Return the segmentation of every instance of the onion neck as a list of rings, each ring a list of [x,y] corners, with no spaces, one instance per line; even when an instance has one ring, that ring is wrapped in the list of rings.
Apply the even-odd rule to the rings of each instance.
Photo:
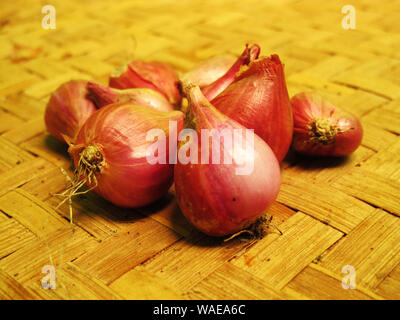
[[[118,98],[119,94],[116,88],[115,90],[114,90],[109,87],[93,82],[88,82],[87,88],[88,92],[88,98],[95,104],[97,108],[100,108],[109,104],[113,103],[118,102]]]
[[[189,83],[184,85],[183,89],[188,100],[188,109],[186,113],[185,124],[185,128],[190,128],[196,130],[199,128],[205,129],[207,128],[211,129],[215,127],[212,123],[215,117],[220,117],[222,121],[224,117],[207,99],[203,94],[201,90],[197,84]]]
[[[309,131],[310,141],[317,143],[321,143],[324,145],[329,145],[334,143],[338,132],[337,126],[329,120],[321,118],[316,118],[318,119],[313,120],[309,126]]]
[[[195,114],[201,110],[198,110],[199,100],[199,93],[201,97],[201,92],[199,87],[196,85],[192,83],[188,83],[184,85],[182,89],[188,100],[189,105],[186,112],[185,121],[185,128],[188,128],[195,129],[196,127],[197,118]]]
[[[260,47],[255,44],[249,49],[248,44],[246,44],[246,48],[238,59],[224,75],[209,85],[202,89],[203,92],[206,98],[210,101],[214,99],[217,96],[231,84],[234,80],[237,73],[242,70],[244,66],[248,66],[250,63],[258,58],[260,51]]]

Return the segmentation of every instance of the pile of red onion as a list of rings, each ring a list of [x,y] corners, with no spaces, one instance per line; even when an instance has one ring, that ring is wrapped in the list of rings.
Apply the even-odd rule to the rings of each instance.
[[[62,194],[70,199],[84,186],[106,199],[117,206],[134,208],[148,205],[163,197],[174,182],[177,202],[183,214],[197,229],[210,236],[223,236],[240,233],[250,228],[265,215],[267,209],[276,199],[280,186],[280,164],[290,149],[309,156],[345,156],[355,151],[361,143],[363,129],[358,119],[315,93],[299,93],[290,99],[286,85],[284,67],[278,55],[260,56],[260,46],[246,46],[240,57],[225,55],[211,57],[186,73],[180,75],[170,66],[161,62],[133,61],[112,73],[108,85],[91,81],[75,80],[61,85],[51,96],[45,112],[45,121],[48,131],[58,140],[66,142],[76,170],[72,185]],[[183,109],[183,100],[188,104]]]

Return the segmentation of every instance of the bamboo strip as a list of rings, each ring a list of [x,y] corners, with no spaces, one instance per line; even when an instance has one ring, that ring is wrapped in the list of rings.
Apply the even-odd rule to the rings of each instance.
[[[280,290],[318,255],[324,251],[343,236],[342,233],[300,212],[298,212],[279,227],[284,235],[272,235],[275,237],[268,236],[254,245],[242,256],[230,262],[235,265],[262,279],[268,284],[276,289]]]

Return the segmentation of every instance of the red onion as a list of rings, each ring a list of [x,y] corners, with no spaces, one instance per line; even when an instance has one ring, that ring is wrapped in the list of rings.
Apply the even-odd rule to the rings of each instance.
[[[211,57],[202,61],[192,69],[180,77],[181,83],[194,83],[198,85],[202,88],[212,83],[224,75],[231,67],[237,59],[234,55],[228,54]]]
[[[63,84],[52,93],[46,108],[45,115],[45,123],[48,131],[57,139],[64,142],[73,142],[80,128],[89,116],[96,111],[96,108],[92,101],[87,98],[87,88],[86,90],[87,81],[83,80],[74,80]]]
[[[221,236],[233,233],[246,228],[264,213],[268,206],[276,199],[280,186],[280,169],[278,161],[272,151],[266,143],[256,135],[252,135],[254,145],[250,148],[242,146],[250,141],[248,134],[248,130],[233,120],[222,114],[208,102],[198,86],[188,85],[184,88],[189,102],[189,108],[186,117],[186,127],[194,129],[199,140],[192,139],[184,144],[180,144],[178,154],[180,161],[176,164],[174,174],[176,195],[178,204],[186,218],[197,228],[208,235]],[[209,136],[202,138],[205,129],[215,129],[217,133],[222,133],[225,129],[232,137],[232,132],[239,131],[239,135],[243,142],[233,143],[233,149],[226,148],[225,142],[214,143],[208,148],[203,146],[203,142],[209,141]],[[212,157],[218,151],[225,156],[225,151],[232,155],[231,163],[224,161],[220,164],[213,162]],[[190,158],[203,160],[186,164],[182,162],[181,156],[193,148],[198,151],[190,155]],[[240,172],[243,168],[252,168]]]
[[[128,103],[126,104],[112,104],[98,110],[88,119],[81,129],[74,144],[68,150],[74,161],[80,183],[92,188],[98,194],[116,205],[124,207],[137,207],[149,204],[160,198],[167,192],[173,181],[173,165],[166,163],[150,164],[146,157],[149,148],[154,142],[146,141],[146,136],[150,129],[161,129],[165,134],[167,140],[170,134],[178,134],[170,132],[169,121],[176,121],[176,130],[180,130],[183,126],[184,115],[180,111],[166,112],[158,111],[149,108]],[[176,152],[176,145],[172,150],[167,143],[164,153],[168,160],[170,153]]]
[[[241,55],[228,71],[221,77],[212,83],[201,89],[206,98],[210,101],[214,98],[230,85],[235,79],[235,75],[239,72],[242,67],[250,64],[254,60],[258,58],[260,51],[260,47],[256,44],[249,48],[246,43],[246,47]]]
[[[150,107],[150,108],[162,111],[173,111],[174,108],[163,95],[158,92],[151,89],[139,88],[119,90],[93,82],[89,82],[87,86],[88,92],[88,96],[95,104],[98,109],[109,104],[118,103],[130,102],[133,104]]]
[[[355,151],[361,143],[363,134],[363,130],[360,121],[353,115],[344,111],[319,95],[315,93],[300,93],[291,98],[293,110],[294,124],[293,147],[296,151],[307,155],[324,156],[345,156]]]
[[[219,111],[248,128],[254,129],[256,134],[266,141],[274,152],[279,162],[283,160],[289,149],[292,140],[293,126],[292,111],[286,85],[282,63],[277,55],[273,55],[270,57],[262,57],[252,62],[248,67],[238,74],[233,82],[221,93],[215,98],[211,102]]]
[[[113,72],[109,80],[109,85],[114,88],[118,89],[139,88],[145,88],[152,89],[159,92],[164,95],[171,104],[176,105],[180,104],[181,98],[178,88],[179,77],[173,68],[166,64],[161,62],[152,62],[134,61],[120,69],[118,69]]]

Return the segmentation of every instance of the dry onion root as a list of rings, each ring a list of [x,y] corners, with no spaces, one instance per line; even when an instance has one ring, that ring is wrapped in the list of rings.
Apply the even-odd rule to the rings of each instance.
[[[239,232],[233,234],[224,240],[224,242],[227,242],[238,237],[242,235],[246,235],[251,238],[250,239],[254,240],[261,239],[269,233],[270,227],[274,228],[278,231],[280,235],[283,235],[282,231],[275,225],[272,222],[273,218],[272,214],[268,219],[265,215],[259,218],[251,225],[247,228],[239,231]]]
[[[56,210],[67,201],[68,201],[70,217],[70,223],[73,224],[72,197],[80,195],[85,194],[92,190],[96,188],[98,184],[96,176],[96,172],[101,172],[101,168],[104,164],[104,160],[102,156],[100,151],[94,146],[90,146],[82,151],[78,164],[77,169],[75,169],[73,179],[71,179],[64,169],[61,168],[62,172],[66,177],[70,185],[70,186],[61,193],[53,194],[56,196],[63,198],[63,200],[57,205]],[[91,186],[84,191],[79,191],[84,185]],[[69,145],[72,147],[74,145]]]

